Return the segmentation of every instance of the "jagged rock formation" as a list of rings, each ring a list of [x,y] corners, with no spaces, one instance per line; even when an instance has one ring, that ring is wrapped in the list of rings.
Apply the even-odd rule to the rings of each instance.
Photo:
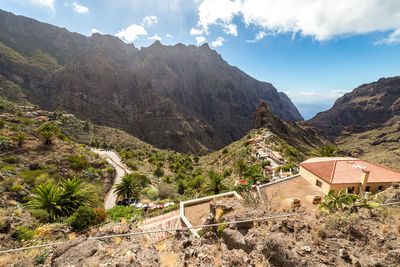
[[[307,151],[312,147],[317,147],[322,146],[329,143],[326,139],[321,136],[314,127],[305,124],[301,122],[286,122],[282,120],[271,111],[268,107],[266,102],[261,102],[254,116],[253,128],[257,129],[262,128],[266,128],[274,134],[278,136],[283,140],[289,144],[301,150]]]
[[[229,65],[220,55],[206,44],[200,47],[182,45],[166,46],[157,41],[149,47],[140,49],[131,44],[126,44],[114,36],[96,34],[88,37],[20,16],[0,11],[0,40],[1,44],[0,61],[0,75],[24,88],[29,100],[49,110],[61,109],[74,114],[83,119],[89,119],[97,123],[122,129],[158,147],[200,153],[219,148],[243,136],[251,127],[253,114],[260,101],[266,101],[271,110],[284,120],[293,121],[303,120],[301,116],[288,97],[283,93],[279,93],[271,84],[255,80],[237,68]]]
[[[337,99],[333,107],[326,111],[319,113],[307,122],[323,130],[330,138],[335,138],[343,134],[345,135],[353,133],[391,125],[400,119],[400,76],[384,78],[372,83],[362,85],[352,91]]]

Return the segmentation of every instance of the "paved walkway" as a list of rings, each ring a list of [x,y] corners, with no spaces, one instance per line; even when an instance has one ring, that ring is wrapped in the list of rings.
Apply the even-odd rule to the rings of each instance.
[[[115,178],[113,186],[108,193],[105,199],[104,206],[105,209],[111,209],[116,203],[118,196],[113,192],[114,190],[114,185],[119,184],[123,176],[131,172],[122,161],[122,160],[118,154],[114,151],[110,150],[104,150],[92,148],[91,150],[104,158],[115,168],[116,172],[116,178]]]

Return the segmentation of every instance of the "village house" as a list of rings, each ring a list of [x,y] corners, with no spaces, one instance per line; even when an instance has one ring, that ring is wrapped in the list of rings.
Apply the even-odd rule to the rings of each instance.
[[[350,192],[359,193],[360,190],[375,193],[383,190],[390,186],[393,183],[400,182],[400,172],[387,167],[367,162],[356,158],[346,157],[325,157],[321,158],[312,158],[305,161],[300,164],[300,170],[299,174],[309,182],[314,185],[321,188],[322,192],[326,194],[333,189],[337,193],[342,189],[346,189]]]

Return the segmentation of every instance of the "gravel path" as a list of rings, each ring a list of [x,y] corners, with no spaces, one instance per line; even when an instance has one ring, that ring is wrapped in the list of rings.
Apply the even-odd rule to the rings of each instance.
[[[91,150],[107,160],[116,170],[116,176],[113,187],[111,189],[108,193],[105,199],[104,206],[105,210],[111,209],[116,203],[117,199],[117,195],[113,192],[114,188],[114,185],[118,184],[121,180],[124,175],[131,172],[122,161],[118,154],[116,152],[108,150],[104,150],[92,148]]]

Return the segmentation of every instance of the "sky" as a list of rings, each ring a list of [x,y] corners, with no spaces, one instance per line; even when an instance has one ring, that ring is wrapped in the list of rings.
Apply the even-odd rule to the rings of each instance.
[[[230,64],[236,66],[256,79],[272,83],[278,90],[287,93],[305,119],[309,119],[317,113],[330,108],[337,98],[362,84],[375,81],[380,78],[399,75],[400,65],[400,0],[111,0],[0,0],[0,9],[29,17],[89,36],[94,32],[113,35],[128,43],[132,43],[138,48],[149,46],[157,39],[166,45],[173,45],[177,43],[200,45],[206,42],[214,49]]]

